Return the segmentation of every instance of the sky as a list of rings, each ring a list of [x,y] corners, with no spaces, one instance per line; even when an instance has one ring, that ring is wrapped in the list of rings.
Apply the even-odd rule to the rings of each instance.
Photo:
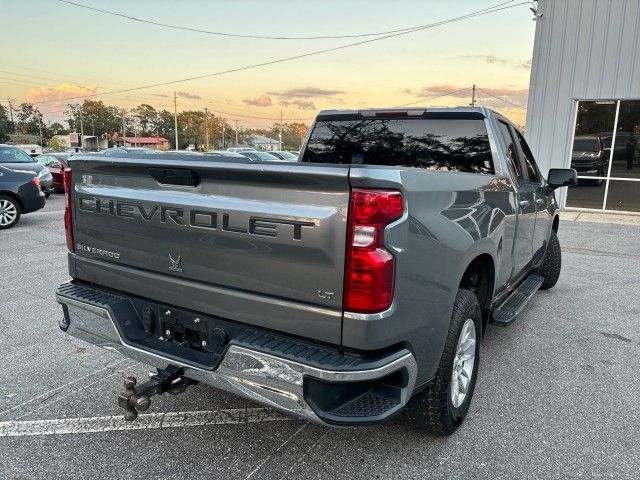
[[[417,106],[449,106],[470,104],[472,84],[478,85],[477,101],[500,111],[517,123],[524,124],[535,24],[528,6],[520,1],[488,0],[328,0],[318,1],[198,0],[110,1],[72,0],[76,3],[146,20],[194,29],[245,35],[299,37],[349,35],[388,31],[431,24],[501,4],[511,8],[402,35],[285,62],[161,86],[112,94],[108,92],[182,80],[359,42],[379,37],[280,40],[226,37],[153,25],[91,10],[56,0],[0,0],[3,24],[0,54],[0,103],[7,105],[7,98],[35,103],[48,121],[61,120],[67,104],[82,102],[81,96],[102,100],[106,104],[129,108],[145,102],[157,109],[173,110],[173,96],[176,91],[178,111],[206,108],[248,129],[270,125],[282,115],[284,120],[310,123],[320,109],[388,107],[410,104]]]

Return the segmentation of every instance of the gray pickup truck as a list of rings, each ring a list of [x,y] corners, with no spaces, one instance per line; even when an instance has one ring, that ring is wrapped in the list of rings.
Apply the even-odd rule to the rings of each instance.
[[[156,367],[158,372],[141,386],[130,376],[118,401],[130,421],[150,406],[152,394],[181,391],[197,380],[299,417],[331,425],[364,425],[384,421],[406,409],[412,422],[433,434],[450,435],[465,418],[473,394],[480,357],[480,342],[488,324],[509,325],[537,290],[551,288],[559,278],[561,259],[557,233],[559,219],[553,189],[576,184],[575,170],[551,170],[545,181],[521,133],[500,114],[484,108],[458,108],[322,111],[311,128],[298,162],[254,162],[237,158],[142,154],[114,157],[87,155],[73,157],[65,174],[67,197],[65,216],[70,282],[59,287],[56,297],[64,312],[59,328],[74,336]]]

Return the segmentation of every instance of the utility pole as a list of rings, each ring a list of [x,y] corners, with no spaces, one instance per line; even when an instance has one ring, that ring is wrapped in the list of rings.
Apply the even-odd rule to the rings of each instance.
[[[40,116],[39,120],[39,124],[40,140],[40,146],[43,147],[43,143],[42,128],[42,119]]]
[[[175,90],[174,93],[174,119],[175,139],[175,150],[178,151],[178,133],[177,112],[177,96]]]
[[[476,86],[477,85],[473,84],[472,89],[472,97],[470,105],[473,106],[475,106],[476,101],[477,101],[475,97],[476,97]]]
[[[205,114],[205,146],[207,153],[209,150],[209,131],[208,114],[208,110],[205,106],[204,110]]]
[[[10,111],[10,115],[12,128],[12,133],[15,134],[15,126],[13,114],[13,102],[16,101],[12,98],[7,98],[8,102]]]
[[[239,136],[238,123],[239,123],[237,119],[235,121],[236,127],[235,131],[236,141],[236,146],[238,146],[239,142]]]
[[[121,114],[122,112],[122,142],[123,142],[122,146],[124,147],[126,142],[125,141],[126,134],[125,119],[125,109],[122,109]]]
[[[80,144],[84,151],[84,135],[83,122],[83,118],[81,108],[79,111],[80,117],[81,135],[81,140]]]
[[[283,123],[282,114],[282,109],[280,112],[279,135],[279,150],[282,151],[282,121]]]
[[[222,139],[221,148],[224,149],[225,147],[225,127],[226,121],[223,117],[222,119]]]

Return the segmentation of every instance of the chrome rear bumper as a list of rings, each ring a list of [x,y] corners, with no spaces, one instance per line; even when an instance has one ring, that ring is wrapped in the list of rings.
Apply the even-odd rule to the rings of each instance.
[[[74,337],[121,354],[146,364],[163,369],[171,365],[183,368],[185,376],[209,385],[305,419],[326,424],[357,424],[376,423],[390,417],[403,408],[408,401],[414,388],[417,374],[417,366],[413,355],[407,350],[400,355],[395,354],[390,361],[372,369],[336,370],[325,369],[230,343],[217,369],[207,370],[152,352],[129,343],[121,336],[108,309],[103,307],[62,295],[58,292],[55,296],[67,313],[60,327]],[[373,415],[363,417],[361,421],[353,422],[353,413],[344,416],[320,413],[317,403],[313,407],[305,397],[305,383],[314,383],[314,391],[322,390],[325,382],[332,382],[325,385],[366,384],[395,375],[401,375],[403,379],[396,398],[393,403],[381,408],[379,398],[363,398],[366,405],[349,408],[348,412],[360,412],[374,404]]]

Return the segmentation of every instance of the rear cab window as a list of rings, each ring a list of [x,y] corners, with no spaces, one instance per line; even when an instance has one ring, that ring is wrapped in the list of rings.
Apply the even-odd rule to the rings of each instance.
[[[314,125],[301,162],[361,165],[377,165],[418,168],[439,171],[451,171],[494,175],[495,171],[484,117],[480,115],[459,116],[431,114],[427,113],[421,117],[382,118],[376,117],[363,117],[357,114],[347,114],[320,116]]]

